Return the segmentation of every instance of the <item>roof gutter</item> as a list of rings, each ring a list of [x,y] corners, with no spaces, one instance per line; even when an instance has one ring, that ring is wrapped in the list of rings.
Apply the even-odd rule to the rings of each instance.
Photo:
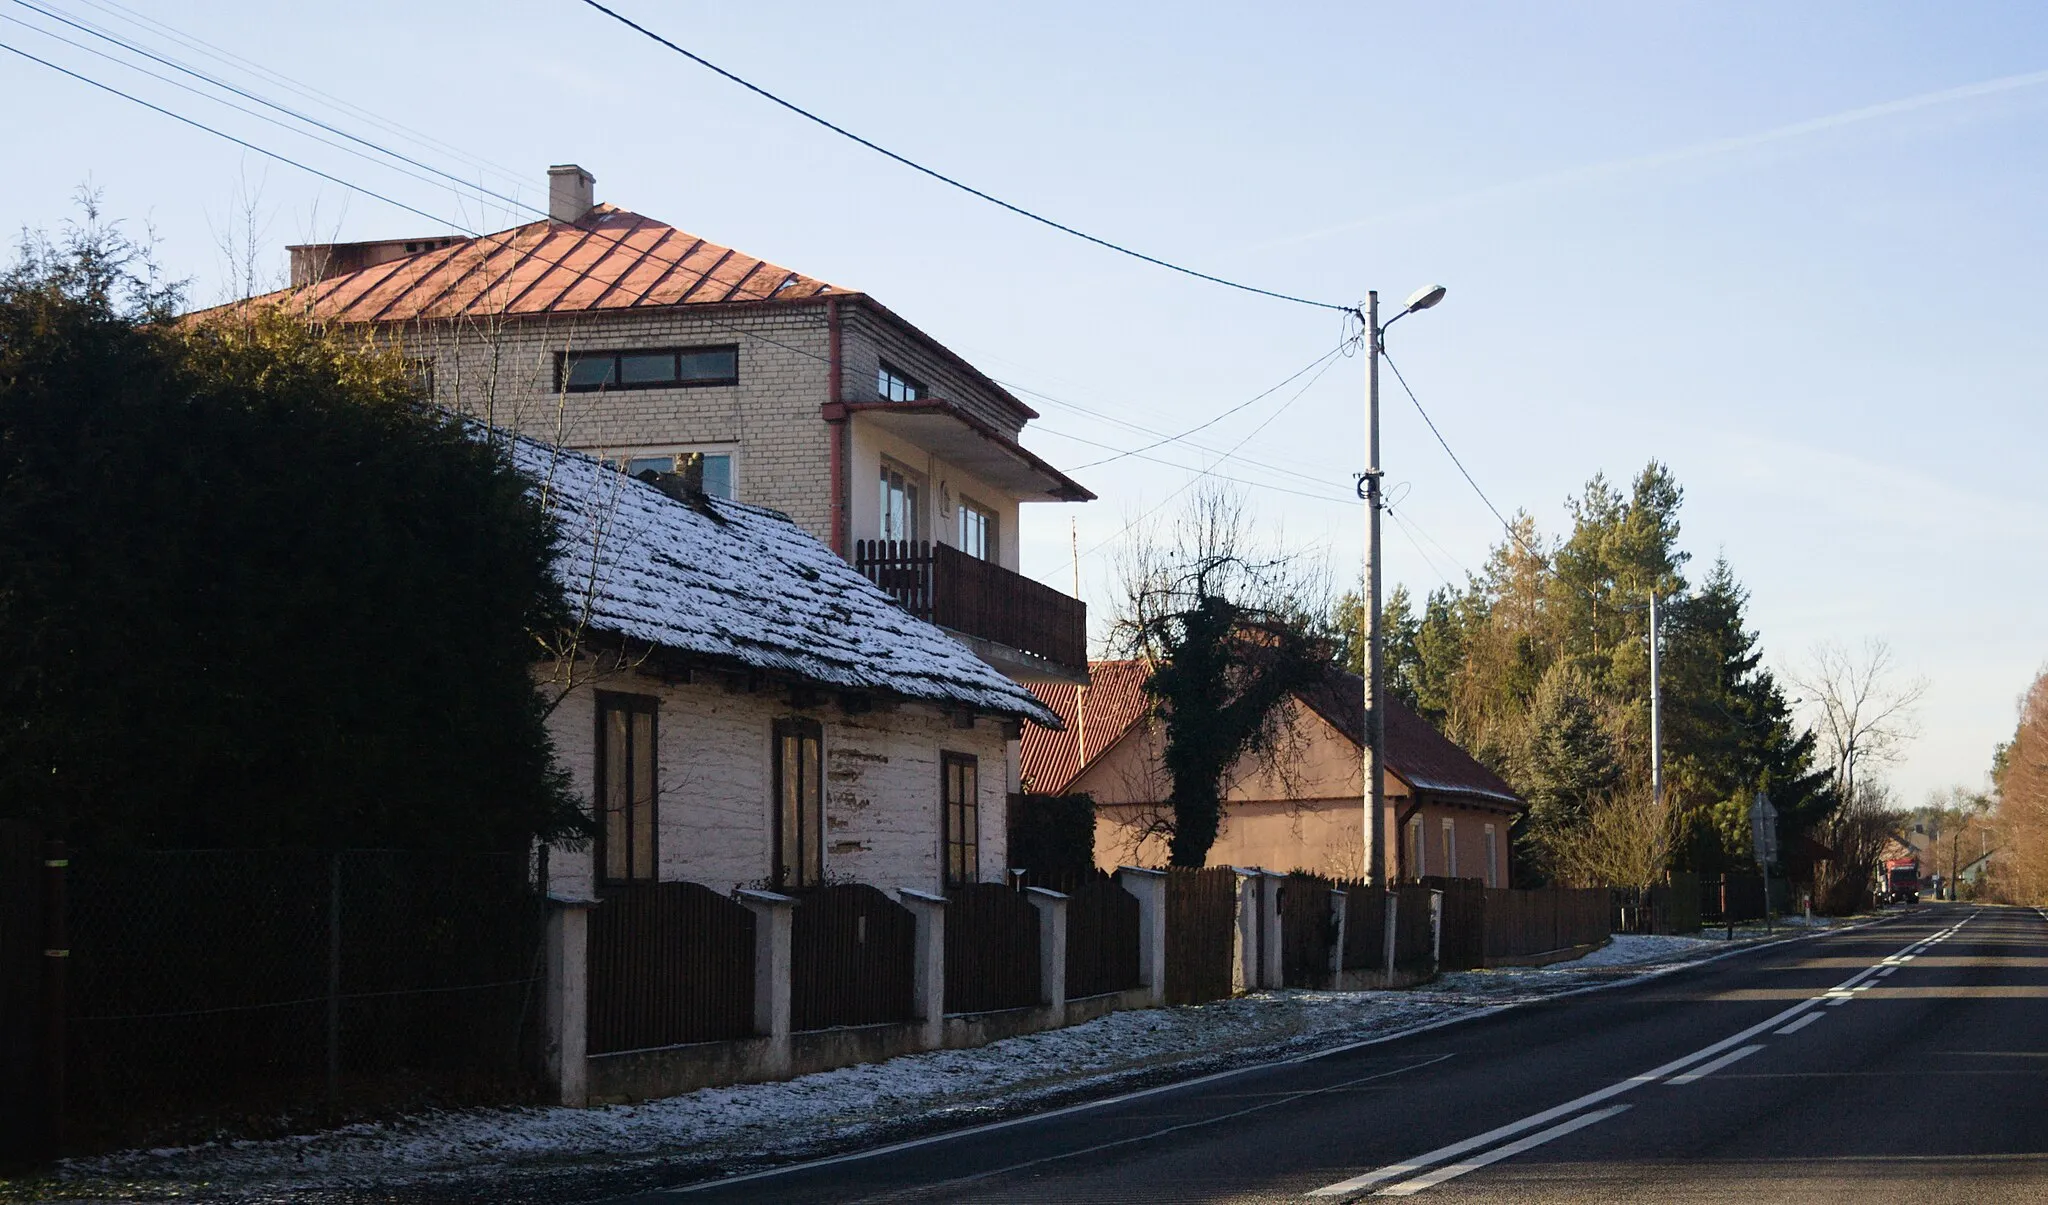
[[[842,402],[842,328],[839,298],[832,295],[826,299],[829,350],[828,357],[828,405],[824,411],[830,443],[831,543],[833,550],[843,559],[848,557],[850,542],[848,538],[848,438],[850,429]]]

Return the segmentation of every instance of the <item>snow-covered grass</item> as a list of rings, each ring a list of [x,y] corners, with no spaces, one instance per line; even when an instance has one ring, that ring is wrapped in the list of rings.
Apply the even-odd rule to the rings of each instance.
[[[1621,980],[1728,948],[1718,939],[1622,936],[1583,958],[1554,966],[1451,973],[1417,991],[1274,991],[1197,1006],[1115,1013],[1081,1025],[1014,1038],[976,1049],[930,1052],[773,1083],[713,1088],[652,1102],[587,1109],[539,1108],[446,1112],[280,1140],[224,1142],[71,1160],[45,1188],[72,1197],[193,1200],[350,1199],[403,1185],[447,1187],[487,1177],[494,1183],[659,1167],[678,1178],[692,1169],[725,1169],[861,1144],[904,1133],[955,1125],[1158,1080],[1300,1054],[1505,1007],[1597,983]]]

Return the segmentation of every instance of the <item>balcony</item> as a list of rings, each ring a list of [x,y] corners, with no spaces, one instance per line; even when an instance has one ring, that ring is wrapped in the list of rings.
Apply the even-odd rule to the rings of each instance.
[[[1087,671],[1086,604],[1029,578],[946,545],[927,542],[856,540],[854,564],[859,571],[911,614],[959,634],[1029,655],[1025,658],[997,657],[978,647],[976,652],[1013,676],[1083,677]]]

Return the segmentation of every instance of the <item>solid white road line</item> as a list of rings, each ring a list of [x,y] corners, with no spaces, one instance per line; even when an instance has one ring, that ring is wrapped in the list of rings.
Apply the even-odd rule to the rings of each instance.
[[[1521,1154],[1535,1147],[1599,1122],[1629,1109],[1630,1105],[1622,1104],[1580,1115],[1560,1124],[1494,1149],[1483,1154],[1378,1191],[1377,1196],[1400,1197],[1409,1196],[1463,1175],[1495,1162]]]
[[[1796,1003],[1767,1020],[1651,1070],[1484,1133],[1311,1191],[1308,1197],[1343,1197],[1392,1181],[1401,1180],[1423,1170],[1563,1118],[1649,1083],[1656,1082],[1737,1046],[1770,1029],[1785,1025],[1820,1005],[1825,997],[1818,996]],[[1880,959],[1828,991],[1828,995],[1841,994],[1829,1004],[1844,1003],[1853,998],[1848,993],[1872,977],[1884,961]]]
[[[1674,1076],[1665,1082],[1670,1085],[1684,1085],[1693,1083],[1741,1059],[1760,1051],[1764,1048],[1760,1043],[1737,1049],[1682,1075]]]
[[[1820,1019],[1825,1014],[1813,1011],[1786,1026],[1774,1031],[1775,1035],[1788,1035],[1794,1033]]]

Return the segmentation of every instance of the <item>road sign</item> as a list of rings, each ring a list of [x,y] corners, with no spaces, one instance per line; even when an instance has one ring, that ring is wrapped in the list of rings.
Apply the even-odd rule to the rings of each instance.
[[[1749,811],[1752,833],[1753,855],[1760,865],[1768,865],[1778,859],[1777,811],[1763,791],[1759,790],[1755,796]]]

